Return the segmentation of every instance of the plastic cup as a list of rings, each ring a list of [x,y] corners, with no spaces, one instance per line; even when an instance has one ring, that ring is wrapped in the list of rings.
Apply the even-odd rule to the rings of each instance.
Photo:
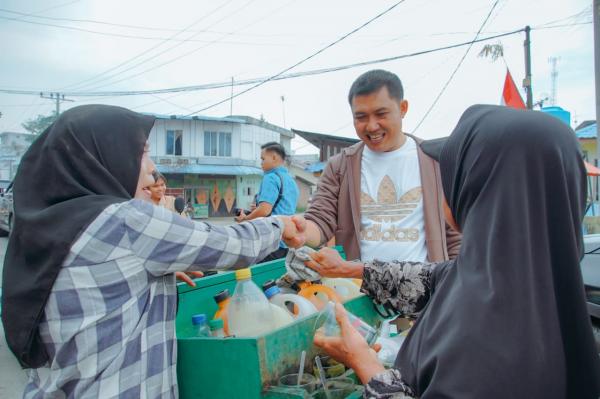
[[[319,313],[319,315],[315,321],[314,329],[315,333],[317,329],[322,328],[324,335],[329,337],[334,336],[340,336],[341,332],[340,328],[335,317],[335,305],[333,302],[329,302]],[[378,331],[374,328],[359,318],[348,311],[346,311],[347,316],[351,325],[365,338],[369,346],[372,346],[378,338]]]
[[[305,373],[303,374],[299,386],[298,383],[298,373],[294,373],[292,374],[288,374],[280,377],[278,386],[282,387],[291,388],[298,388],[303,389],[309,393],[311,393],[315,391],[317,384],[317,380],[313,375]]]
[[[324,355],[320,355],[321,362],[325,374],[325,378],[328,379],[335,378],[341,376],[346,370],[345,365],[334,360],[330,356]],[[319,378],[319,369],[315,367],[314,369],[314,373],[317,378]]]
[[[338,377],[336,378],[328,379],[326,382],[327,389],[329,394],[329,399],[343,399],[352,393],[355,389],[355,385],[353,380],[349,378],[345,377]],[[314,392],[313,399],[326,399],[327,397],[322,386],[321,388]]]

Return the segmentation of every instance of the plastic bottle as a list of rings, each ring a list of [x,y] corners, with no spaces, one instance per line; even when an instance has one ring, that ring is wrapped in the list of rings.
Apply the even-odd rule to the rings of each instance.
[[[263,283],[262,288],[263,292],[272,287],[277,286],[276,281],[271,279]],[[282,294],[290,293],[292,294],[296,294],[296,291],[290,288],[284,287],[278,287],[280,290]]]
[[[209,330],[207,323],[207,319],[206,314],[198,314],[192,316],[192,324],[195,332],[194,336],[199,337],[207,337],[210,335]]]
[[[231,298],[230,299],[229,289],[225,289],[220,292],[213,297],[219,308],[214,315],[212,319],[222,319],[224,326],[224,331],[225,335],[229,335],[228,317],[227,308],[230,302]]]
[[[214,319],[209,322],[210,335],[213,337],[218,337],[222,338],[225,337],[224,327],[224,323],[222,319]]]
[[[350,323],[365,339],[369,345],[373,345],[378,337],[378,332],[368,324],[350,312],[346,311]],[[323,327],[325,336],[340,336],[341,332],[340,328],[335,316],[335,305],[333,302],[329,302],[322,311],[322,315],[326,318]]]
[[[307,299],[298,295],[292,294],[282,294],[278,286],[272,286],[265,291],[265,294],[271,303],[283,309],[296,319],[308,316],[317,312],[316,307]]]
[[[343,301],[349,300],[361,295],[360,287],[355,284],[351,279],[341,278],[322,278],[322,284],[329,287],[333,289],[341,296]]]
[[[297,295],[304,297],[314,304],[317,309],[319,310],[323,309],[326,305],[328,301],[342,302],[341,297],[336,293],[334,289],[320,284],[313,284],[309,282],[304,282],[299,284],[301,288]]]
[[[260,335],[268,332],[274,329],[274,324],[272,308],[270,303],[260,289],[251,279],[251,269],[239,269],[235,273],[237,284],[233,295],[227,308],[228,316],[229,333],[238,337],[251,337]]]
[[[272,303],[270,303],[271,308],[274,322],[275,329],[280,328],[292,323],[294,319],[290,313],[286,310]]]

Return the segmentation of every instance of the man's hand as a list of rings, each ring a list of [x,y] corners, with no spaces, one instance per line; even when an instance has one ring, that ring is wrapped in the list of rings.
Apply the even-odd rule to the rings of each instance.
[[[235,216],[235,221],[239,223],[240,223],[246,220],[246,215],[242,209],[240,209],[240,213],[236,218]]]
[[[372,377],[386,369],[379,362],[375,351],[380,349],[380,345],[373,349],[370,348],[365,340],[350,323],[345,310],[341,304],[336,303],[335,308],[337,321],[340,326],[341,333],[341,337],[326,337],[321,331],[317,330],[314,337],[314,344],[318,347],[322,348],[325,352],[338,361],[353,369],[364,385],[368,383]]]
[[[195,287],[196,285],[192,278],[193,277],[197,278],[198,277],[203,277],[203,272],[199,271],[191,271],[187,272],[176,272],[175,274],[177,279],[182,281],[186,283],[191,287]]]
[[[310,255],[313,260],[305,261],[305,265],[316,271],[323,277],[340,277],[357,278],[362,279],[364,267],[361,263],[349,262],[345,261],[336,250],[326,247],[319,251],[311,254]]]
[[[277,216],[284,224],[284,230],[282,235],[282,239],[286,245],[293,248],[297,248],[303,246],[306,240],[306,221],[303,216],[294,216],[290,217],[284,216]]]

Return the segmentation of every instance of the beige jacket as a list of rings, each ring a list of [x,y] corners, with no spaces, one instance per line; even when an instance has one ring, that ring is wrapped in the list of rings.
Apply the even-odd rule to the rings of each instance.
[[[305,214],[306,219],[315,223],[321,231],[321,245],[335,236],[336,244],[344,246],[348,260],[360,259],[360,210],[361,162],[364,143],[360,142],[345,149],[339,154],[330,159],[319,181],[318,188],[309,208]],[[417,145],[423,196],[425,231],[428,261],[437,262],[455,258],[458,254],[460,247],[461,235],[445,223],[442,204],[443,194],[440,177],[439,164],[422,152]],[[421,140],[408,134],[419,143]]]

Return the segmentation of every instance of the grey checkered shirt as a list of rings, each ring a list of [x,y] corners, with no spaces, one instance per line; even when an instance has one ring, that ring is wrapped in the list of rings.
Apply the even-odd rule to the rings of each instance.
[[[166,209],[137,199],[109,206],[97,217],[73,244],[54,285],[45,308],[45,315],[39,329],[50,359],[47,368],[32,370],[24,395],[28,398],[177,398],[175,313],[177,292],[174,271],[236,268],[252,264],[278,249],[283,226],[277,218],[267,218],[228,227],[216,226],[183,218]]]

